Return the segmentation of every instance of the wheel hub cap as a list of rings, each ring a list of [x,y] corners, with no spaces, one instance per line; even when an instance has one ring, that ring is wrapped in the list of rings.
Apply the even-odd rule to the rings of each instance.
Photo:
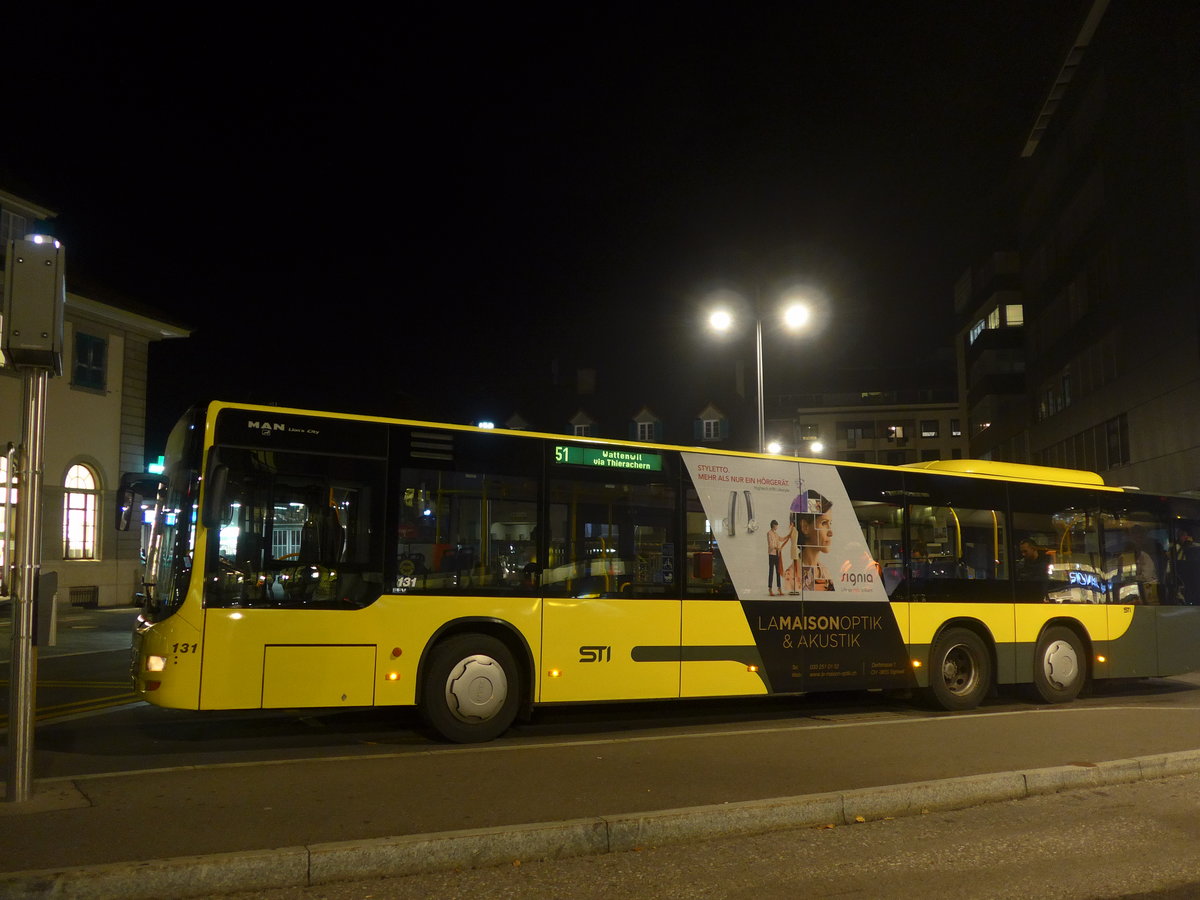
[[[475,722],[488,719],[495,715],[504,704],[507,696],[507,680],[501,665],[487,655],[476,655],[463,660],[452,671],[446,683],[446,698],[448,707],[457,718],[465,722]]]
[[[1071,684],[1078,677],[1079,669],[1079,662],[1070,644],[1064,641],[1055,641],[1047,649],[1044,661],[1044,669],[1047,680],[1057,688],[1061,689]]]

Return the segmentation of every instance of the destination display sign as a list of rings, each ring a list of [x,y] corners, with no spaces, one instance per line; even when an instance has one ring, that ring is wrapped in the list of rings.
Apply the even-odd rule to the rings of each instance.
[[[557,464],[575,465],[608,468],[641,470],[646,471],[663,471],[663,455],[615,448],[598,448],[567,446],[556,446],[554,459]]]

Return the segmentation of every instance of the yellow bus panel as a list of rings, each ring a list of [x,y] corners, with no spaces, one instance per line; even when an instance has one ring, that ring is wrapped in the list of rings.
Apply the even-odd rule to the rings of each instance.
[[[363,646],[268,646],[264,648],[264,666],[262,690],[262,708],[367,706],[374,703],[374,676],[376,649],[374,645]]]
[[[543,642],[539,674],[540,702],[559,702],[589,700],[645,699],[678,697],[679,688],[680,601],[645,598],[556,598],[543,600]]]
[[[763,675],[761,658],[752,635],[741,603],[729,600],[685,600],[683,604],[682,663],[680,694],[684,697],[708,697],[764,694],[768,691]]]

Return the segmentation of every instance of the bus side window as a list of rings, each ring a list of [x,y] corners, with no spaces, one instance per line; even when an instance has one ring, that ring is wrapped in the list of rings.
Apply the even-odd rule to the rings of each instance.
[[[676,493],[669,469],[661,473],[606,471],[591,472],[581,468],[564,471],[563,476],[548,479],[548,560],[541,577],[544,595],[583,598],[677,596],[674,549],[677,543]]]
[[[1178,515],[1175,524],[1167,588],[1162,597],[1163,604],[1200,606],[1200,521]],[[1185,515],[1195,515],[1195,510],[1187,509]]]
[[[541,442],[495,433],[446,432],[396,425],[389,437],[393,462],[391,537],[388,591],[400,594],[508,594],[536,592],[543,564],[539,549],[538,510]]]
[[[688,488],[687,493],[685,570],[682,576],[686,587],[686,597],[720,599],[736,599],[736,593],[721,554],[720,548],[695,490]]]
[[[1009,489],[1012,517],[1010,548],[1013,555],[1014,597],[1017,602],[1086,603],[1116,602],[1110,599],[1111,582],[1103,564],[1094,495],[1074,490],[1014,483]]]
[[[839,472],[845,485],[871,560],[863,569],[869,569],[872,564],[880,576],[889,600],[902,601],[908,600],[908,588],[904,569],[903,550],[905,512],[901,478],[898,473],[846,467]]]
[[[948,602],[971,596],[982,602],[1011,602],[1012,592],[1007,579],[1010,555],[1004,487],[995,483],[960,477],[919,473],[905,474],[905,484],[908,507],[908,570],[912,579],[913,600]]]
[[[1103,511],[1100,518],[1104,544],[1106,570],[1109,574],[1113,587],[1109,602],[1159,605],[1166,591],[1167,553],[1168,531],[1165,522],[1148,509],[1132,507],[1127,498],[1121,498],[1121,508]]]
[[[382,590],[382,505],[379,501],[384,471],[383,461],[327,455],[223,449],[223,458],[229,467],[226,495],[230,520],[222,523],[213,556],[218,576],[206,583],[205,602],[210,606],[260,606],[306,608],[356,607],[370,604]]]

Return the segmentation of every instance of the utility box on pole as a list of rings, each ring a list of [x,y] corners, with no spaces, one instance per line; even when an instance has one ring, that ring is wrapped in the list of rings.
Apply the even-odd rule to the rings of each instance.
[[[8,364],[16,367],[29,366],[48,369],[61,376],[64,326],[65,282],[63,273],[64,251],[59,241],[38,236],[33,239],[14,240],[10,242],[6,252],[3,316],[3,350]]]

